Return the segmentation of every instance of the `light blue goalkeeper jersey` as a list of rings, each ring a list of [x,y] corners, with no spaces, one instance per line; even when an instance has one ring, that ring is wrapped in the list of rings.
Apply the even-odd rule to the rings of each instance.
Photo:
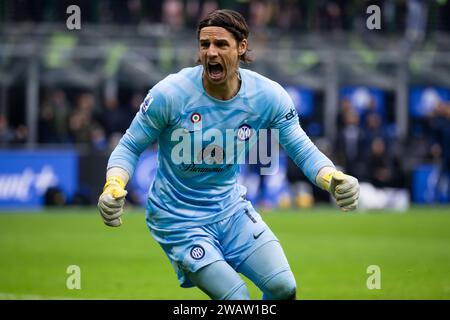
[[[250,205],[244,198],[247,188],[237,183],[242,156],[249,152],[249,141],[254,141],[261,129],[276,129],[280,144],[313,184],[318,171],[325,166],[333,166],[332,162],[318,150],[301,128],[294,105],[289,95],[279,84],[252,71],[240,68],[241,86],[236,96],[226,101],[216,99],[208,95],[202,85],[202,65],[191,68],[186,68],[163,79],[150,90],[130,126],[111,155],[107,167],[120,167],[126,170],[131,178],[141,153],[150,145],[158,139],[158,166],[157,173],[148,193],[147,220],[150,227],[159,230],[191,227],[213,223],[223,219]],[[207,161],[208,153],[214,161]],[[245,142],[245,148],[238,148]]]

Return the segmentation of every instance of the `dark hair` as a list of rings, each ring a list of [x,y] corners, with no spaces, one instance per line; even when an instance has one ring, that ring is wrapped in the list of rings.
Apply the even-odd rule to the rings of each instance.
[[[202,28],[210,26],[222,27],[231,33],[239,44],[243,39],[247,39],[249,35],[249,29],[247,24],[243,16],[238,12],[233,10],[225,9],[211,11],[206,17],[199,22],[197,30],[197,38],[199,38],[200,32]],[[246,63],[252,62],[252,59],[248,56],[247,51],[251,51],[248,49],[244,54],[240,56],[240,60]]]

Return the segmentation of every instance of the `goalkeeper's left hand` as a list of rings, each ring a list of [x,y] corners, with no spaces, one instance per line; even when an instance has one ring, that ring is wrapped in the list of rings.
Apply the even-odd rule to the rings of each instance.
[[[329,192],[335,199],[338,206],[344,211],[350,211],[356,209],[358,204],[359,194],[359,183],[357,179],[353,176],[347,175],[342,172],[330,167],[325,167],[320,170],[317,179],[318,185]]]

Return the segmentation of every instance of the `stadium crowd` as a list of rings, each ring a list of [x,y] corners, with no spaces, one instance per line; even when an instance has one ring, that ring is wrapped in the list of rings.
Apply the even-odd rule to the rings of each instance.
[[[345,171],[357,177],[363,182],[368,182],[377,188],[407,188],[410,179],[408,170],[405,166],[406,160],[412,153],[418,153],[424,163],[433,163],[440,168],[441,173],[448,173],[450,166],[450,101],[439,102],[428,116],[422,120],[423,127],[422,138],[425,142],[420,153],[413,137],[409,140],[400,142],[388,128],[386,121],[380,113],[370,107],[363,112],[358,112],[349,99],[341,98],[337,122],[338,132],[335,141],[327,141],[327,145],[334,147],[324,149]],[[116,145],[140,107],[145,93],[133,92],[123,102],[117,97],[98,99],[93,92],[82,92],[69,98],[66,91],[62,89],[53,89],[45,94],[40,105],[38,134],[38,142],[44,144],[68,144],[89,146],[93,152],[110,152]],[[15,127],[10,126],[7,115],[0,115],[0,145],[4,147],[25,144],[27,140],[27,128],[23,123]],[[303,182],[303,188],[298,189],[299,197],[304,190],[306,179],[293,164],[287,166],[287,177],[292,186],[297,186],[299,181]],[[320,137],[322,141],[327,139]]]
[[[346,171],[358,177],[362,180],[369,181],[376,187],[404,187],[405,180],[403,174],[401,163],[396,152],[396,137],[388,132],[386,124],[380,114],[372,108],[369,108],[359,115],[348,99],[341,100],[341,107],[338,120],[339,136],[336,142],[337,147],[335,151],[338,152]]]
[[[50,92],[45,98],[41,106],[39,121],[39,143],[66,143],[90,145],[94,150],[101,151],[107,151],[111,141],[117,141],[118,137],[122,135],[128,127],[139,108],[144,96],[139,93],[133,95],[128,105],[121,106],[118,97],[108,97],[103,100],[100,107],[97,107],[95,95],[91,92],[83,92],[75,97],[73,104],[68,99],[64,90],[55,90]]]
[[[16,1],[0,1],[0,21],[33,22],[60,22],[66,19],[66,8],[71,5],[79,5],[83,10],[83,19],[89,23],[133,25],[163,23],[175,29],[186,27],[195,27],[200,18],[209,12],[220,7],[234,9],[242,13],[247,19],[253,32],[263,31],[265,27],[274,27],[284,30],[306,30],[310,31],[353,30],[357,28],[364,28],[366,16],[366,9],[368,5],[377,5],[383,10],[383,32],[402,32],[406,29],[423,35],[427,25],[432,25],[435,30],[450,30],[450,23],[447,18],[450,10],[450,2],[445,0],[426,1],[422,0],[373,0],[369,1],[349,0],[307,0],[303,1],[283,0],[129,0],[122,1],[96,0],[18,0]]]

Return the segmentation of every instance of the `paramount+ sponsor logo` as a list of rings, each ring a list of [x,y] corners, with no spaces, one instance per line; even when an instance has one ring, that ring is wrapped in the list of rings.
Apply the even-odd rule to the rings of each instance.
[[[279,133],[278,129],[265,129],[256,130],[248,124],[242,124],[237,128],[223,129],[211,128],[203,130],[201,123],[201,118],[195,118],[197,127],[192,131],[185,128],[178,128],[171,132],[171,141],[175,142],[171,151],[171,160],[173,164],[179,166],[180,170],[199,173],[214,172],[223,172],[229,169],[234,165],[247,164],[259,164],[261,175],[272,175],[276,174],[279,168],[279,147],[278,143],[279,139]]]
[[[28,167],[21,172],[17,173],[6,173],[0,174],[0,200],[13,200],[25,202],[31,198],[33,194],[42,195],[47,191],[47,189],[58,184],[58,179],[52,167],[50,166],[43,166],[39,173]]]

